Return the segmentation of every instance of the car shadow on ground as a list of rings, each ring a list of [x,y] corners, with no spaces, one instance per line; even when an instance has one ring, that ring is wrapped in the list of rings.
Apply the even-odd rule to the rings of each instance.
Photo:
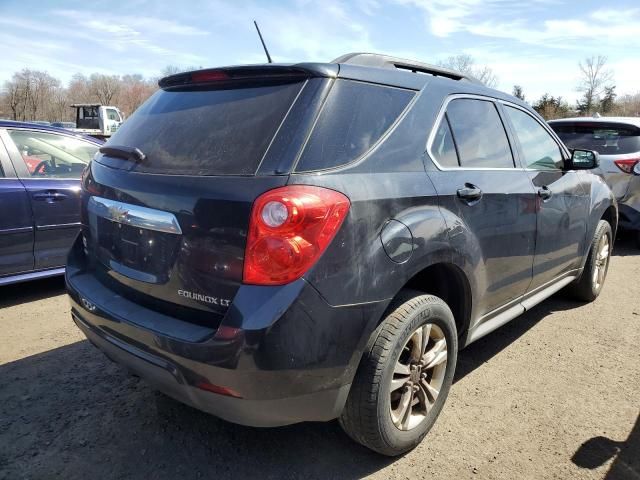
[[[0,461],[0,479],[4,470],[10,479],[18,476],[76,478],[198,478],[214,474],[218,478],[242,478],[258,476],[262,478],[337,478],[356,479],[375,472],[395,461],[375,454],[351,441],[341,430],[337,422],[301,424],[273,429],[256,429],[231,424],[181,404],[158,393],[142,381],[129,375],[110,361],[85,340],[0,366]],[[553,298],[461,352],[456,375],[456,381],[478,368],[529,330],[551,312],[580,305],[560,298]]]
[[[0,309],[40,300],[60,295],[65,293],[65,284],[63,275],[45,279],[0,286]]]
[[[634,427],[628,437],[625,441],[615,441],[603,436],[593,437],[582,444],[571,459],[574,464],[582,468],[589,469],[596,469],[612,459],[614,460],[605,477],[606,480],[631,479],[636,479],[640,478],[640,414],[637,419]]]
[[[632,234],[628,232],[620,232],[617,236],[615,241],[614,246],[612,253],[613,256],[635,256],[640,254],[640,250],[636,244]]]
[[[371,452],[348,439],[336,422],[303,424],[273,429],[257,429],[230,424],[169,399],[112,363],[85,340],[0,366],[0,478],[200,478],[214,476],[218,478],[242,478],[259,476],[264,479],[301,478],[335,478],[356,479],[378,471],[394,461]],[[517,340],[551,313],[577,307],[581,305],[557,295],[460,352],[455,380],[459,381]],[[610,471],[630,465],[630,456],[640,448],[640,429],[638,423],[625,443],[605,439],[590,439],[574,457],[574,463],[588,467],[596,462],[590,452],[602,450],[618,454]],[[14,305],[61,294],[64,287],[62,279],[58,278],[20,286],[3,287],[15,293],[13,300],[2,294],[0,306]],[[633,248],[624,241],[616,244],[616,254],[635,254]]]
[[[552,313],[580,307],[582,303],[566,298],[562,291],[555,295],[496,330],[476,341],[463,350],[459,354],[454,381],[455,383],[486,363],[493,357],[516,341],[542,320]]]

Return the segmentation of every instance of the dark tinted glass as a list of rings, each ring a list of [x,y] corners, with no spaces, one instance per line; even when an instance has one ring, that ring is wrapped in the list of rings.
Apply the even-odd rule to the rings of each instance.
[[[137,164],[134,170],[143,172],[194,175],[249,175],[255,173],[267,148],[301,88],[302,83],[287,83],[289,84],[217,90],[177,91],[160,91],[155,94],[127,120],[110,140],[110,144],[137,147],[147,156],[146,160]]]
[[[459,162],[448,121],[446,115],[442,120],[438,129],[431,147],[431,152],[440,166],[447,167],[459,167]]]
[[[505,131],[495,106],[492,102],[473,99],[453,99],[447,107],[447,113],[458,150],[461,166],[473,168],[505,168],[514,167],[513,158]]]
[[[356,159],[372,147],[395,121],[413,97],[414,92],[401,89],[346,80],[337,80],[331,91],[297,167],[297,171],[307,171],[330,168],[346,164]]]
[[[561,152],[559,146],[548,132],[530,115],[518,109],[507,106],[505,109],[513,125],[524,156],[525,167],[541,170],[556,169],[562,169],[564,164]]]
[[[640,152],[640,129],[609,124],[551,124],[552,127],[567,147],[594,150],[603,155],[609,155],[624,154]]]

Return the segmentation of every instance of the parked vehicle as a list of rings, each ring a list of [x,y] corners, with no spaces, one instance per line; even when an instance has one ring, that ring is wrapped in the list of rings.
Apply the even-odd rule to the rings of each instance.
[[[27,123],[0,121],[0,285],[63,274],[68,250],[79,233],[80,217],[80,178],[82,171],[97,151],[102,142],[73,134],[66,130]]]
[[[50,126],[61,128],[69,129],[71,130],[76,129],[76,124],[73,122],[53,122]]]
[[[600,158],[600,166],[593,172],[602,175],[612,190],[618,202],[621,228],[634,232],[638,249],[640,246],[640,118],[634,117],[578,117],[550,121],[549,124],[569,148],[585,148],[599,152]]]
[[[435,422],[451,387],[458,350],[507,322],[566,286],[585,302],[597,298],[605,280],[617,218],[616,202],[604,180],[583,170],[597,165],[597,153],[584,150],[569,151],[540,117],[526,104],[455,72],[407,60],[371,54],[349,54],[329,64],[266,65],[202,70],[169,76],[159,81],[160,88],[100,150],[83,180],[82,232],[71,251],[66,276],[74,321],[94,345],[168,395],[230,421],[257,427],[337,419],[353,439],[384,455],[397,455],[416,446]]]
[[[103,140],[108,138],[115,133],[124,120],[124,116],[116,106],[105,106],[98,104],[75,104],[70,106],[76,109],[76,132]]]

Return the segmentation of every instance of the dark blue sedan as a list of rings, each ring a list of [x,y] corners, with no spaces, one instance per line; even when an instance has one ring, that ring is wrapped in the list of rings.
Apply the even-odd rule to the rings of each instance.
[[[0,285],[63,274],[68,251],[80,228],[80,179],[82,172],[103,142],[95,139],[75,134],[67,130],[28,123],[0,121]]]

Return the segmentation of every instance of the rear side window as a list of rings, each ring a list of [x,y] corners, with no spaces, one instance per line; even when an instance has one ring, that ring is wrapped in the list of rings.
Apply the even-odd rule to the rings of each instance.
[[[139,148],[147,157],[145,161],[136,164],[134,170],[141,172],[186,175],[253,175],[285,116],[303,86],[302,82],[254,87],[208,90],[158,91],[123,124],[108,143]]]
[[[559,147],[550,134],[530,115],[518,109],[506,105],[505,110],[513,125],[514,129],[522,150],[526,167],[539,170],[547,170],[562,169],[564,165],[564,161]]]
[[[461,167],[474,168],[514,168],[513,157],[504,127],[494,104],[488,101],[464,98],[451,100],[447,107],[447,114],[458,154]]]
[[[332,89],[315,126],[298,164],[297,171],[308,171],[331,168],[344,165],[356,159],[369,150],[393,124],[414,96],[414,92],[402,89],[347,80],[337,80]]]
[[[431,151],[439,165],[450,168],[459,166],[458,157],[447,117],[445,116],[441,122],[434,139],[432,146]]]
[[[551,124],[552,127],[567,147],[594,150],[603,155],[609,155],[626,154],[640,152],[640,129],[610,124]]]

